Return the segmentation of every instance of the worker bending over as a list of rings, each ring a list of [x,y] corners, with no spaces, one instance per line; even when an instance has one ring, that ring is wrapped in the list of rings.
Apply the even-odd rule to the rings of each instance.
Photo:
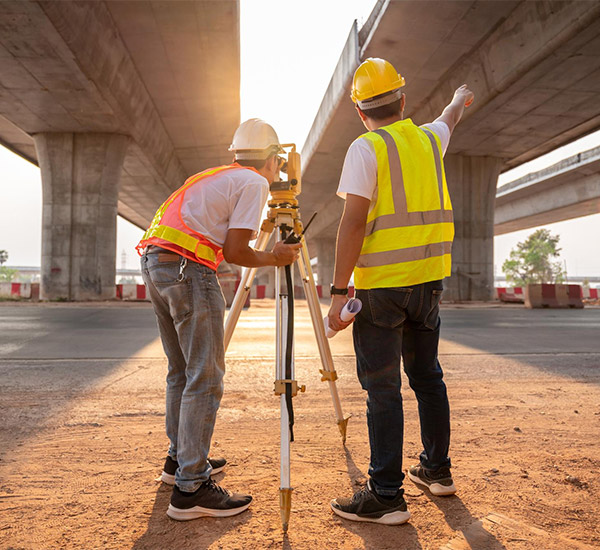
[[[347,286],[354,270],[354,287],[364,306],[354,322],[353,335],[359,381],[367,394],[367,419],[371,454],[368,485],[351,498],[337,498],[330,503],[334,512],[345,519],[388,524],[404,524],[410,517],[402,490],[403,414],[400,365],[402,357],[410,385],[417,397],[423,447],[419,465],[409,468],[408,475],[411,480],[427,487],[436,495],[455,494],[448,455],[450,435],[449,405],[441,367],[437,357],[440,328],[439,307],[443,289],[443,278],[451,275],[451,248],[454,235],[453,216],[442,160],[452,133],[464,110],[473,100],[473,93],[464,85],[457,89],[451,102],[434,122],[418,127],[409,119],[404,120],[405,94],[400,91],[406,82],[391,64],[383,59],[369,58],[354,73],[352,96],[358,114],[368,131],[353,142],[345,159],[337,194],[346,200],[338,232],[332,299],[328,317],[330,327],[335,330],[345,329],[350,323],[341,322],[339,314],[347,300]]]
[[[236,130],[230,150],[236,155],[233,164],[208,169],[191,177],[162,204],[137,248],[142,251],[141,270],[156,315],[163,347],[168,360],[166,399],[166,430],[170,443],[162,475],[163,482],[174,486],[167,514],[175,520],[189,520],[203,516],[225,517],[241,513],[249,507],[252,496],[229,493],[209,477],[225,466],[226,460],[208,457],[217,412],[223,392],[224,358],[223,326],[225,302],[216,273],[219,263],[223,260],[242,266],[253,267],[289,265],[297,259],[301,245],[277,243],[271,252],[254,250],[248,244],[256,235],[270,187],[279,171],[278,153],[283,151],[273,127],[261,120],[249,119]]]

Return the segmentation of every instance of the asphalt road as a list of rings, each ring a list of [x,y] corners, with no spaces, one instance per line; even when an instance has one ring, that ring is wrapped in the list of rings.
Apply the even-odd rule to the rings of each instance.
[[[134,356],[161,357],[162,353],[154,316],[151,305],[143,303],[96,305],[84,304],[18,304],[0,303],[0,362],[12,359],[116,359]],[[556,310],[532,310],[511,306],[443,307],[442,316],[442,340],[439,354],[590,354],[600,353],[600,308]],[[254,301],[253,306],[242,313],[228,353],[229,357],[262,356],[274,355],[275,326],[273,300]],[[296,326],[296,355],[314,356],[318,354],[305,301],[296,304],[298,312]],[[349,328],[329,341],[334,355],[349,355],[353,354],[351,332]],[[327,312],[327,306],[322,304],[323,314]]]

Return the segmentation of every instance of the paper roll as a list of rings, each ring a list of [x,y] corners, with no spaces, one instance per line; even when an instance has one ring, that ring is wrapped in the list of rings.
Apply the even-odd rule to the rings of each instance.
[[[343,308],[340,313],[340,317],[342,321],[347,322],[349,321],[359,313],[362,308],[362,302],[357,298],[350,298]],[[336,335],[338,331],[331,329],[328,322],[328,318],[327,315],[324,319],[326,334],[327,338],[331,338]]]

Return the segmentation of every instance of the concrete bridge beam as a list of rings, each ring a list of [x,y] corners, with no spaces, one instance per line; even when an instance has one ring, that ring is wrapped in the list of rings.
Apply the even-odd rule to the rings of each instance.
[[[116,224],[119,183],[124,160],[129,142],[129,137],[118,134],[88,133],[41,133],[34,136],[42,179],[43,203],[41,284],[41,298],[48,300],[102,300],[114,298],[115,293],[116,243]]]
[[[503,161],[501,158],[446,154],[444,162],[449,190],[453,205],[455,228],[455,237],[452,252],[452,276],[445,280],[445,288],[444,299],[455,301],[491,301],[494,287],[493,269],[494,207],[497,183]]]

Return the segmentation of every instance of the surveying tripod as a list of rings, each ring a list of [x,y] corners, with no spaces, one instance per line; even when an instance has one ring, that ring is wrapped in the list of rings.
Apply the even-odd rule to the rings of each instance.
[[[322,362],[321,380],[328,383],[342,440],[345,444],[348,416],[344,416],[335,382],[337,377],[330,348],[327,339],[321,310],[306,243],[303,236],[304,229],[300,217],[298,202],[296,197],[300,192],[300,155],[296,152],[294,144],[284,144],[283,148],[293,148],[288,154],[287,164],[281,167],[288,175],[288,181],[277,181],[270,185],[271,198],[268,203],[269,211],[261,227],[255,246],[257,250],[264,251],[275,228],[277,241],[302,243],[298,265]],[[274,391],[280,398],[281,419],[280,424],[281,467],[280,472],[280,507],[283,531],[287,532],[291,508],[290,453],[290,444],[293,439],[293,412],[291,400],[299,392],[304,392],[306,386],[299,386],[294,376],[293,333],[293,265],[283,267],[276,267],[275,280],[276,306],[276,377]],[[257,268],[245,268],[225,323],[224,345],[227,349],[242,309],[248,297]],[[286,273],[287,291],[282,290],[282,272]]]

